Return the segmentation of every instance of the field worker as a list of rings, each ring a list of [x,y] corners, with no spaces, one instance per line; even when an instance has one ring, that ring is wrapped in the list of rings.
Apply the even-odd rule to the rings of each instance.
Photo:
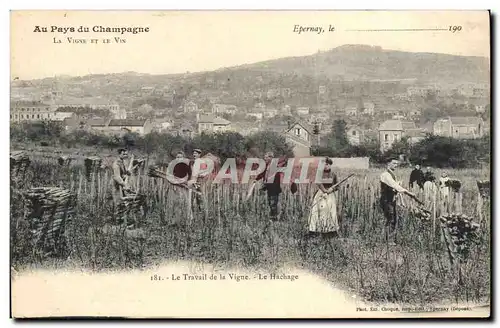
[[[113,209],[115,214],[123,198],[130,189],[125,180],[127,176],[131,174],[126,168],[125,163],[125,159],[128,158],[128,151],[122,148],[118,150],[118,158],[112,163],[113,181],[113,187],[112,191],[113,201],[114,208]]]
[[[185,155],[184,151],[178,151],[175,155],[176,160],[178,161],[173,169],[173,174],[176,178],[181,179],[187,177],[188,181],[191,177],[191,168],[190,164]],[[180,196],[181,206],[174,206],[174,213],[182,208],[187,208],[188,215],[192,215],[191,212],[191,204],[189,204],[189,198],[188,194],[189,192],[185,187],[185,183],[183,183],[181,188],[177,184],[173,184],[173,188],[175,192],[179,192]],[[172,216],[172,221],[170,222],[170,226],[173,227],[179,226],[181,223],[181,215],[176,214]],[[179,162],[185,160],[187,162]],[[169,211],[166,209],[166,213]]]
[[[197,148],[193,150],[193,160],[191,163],[191,176],[188,182],[188,185],[193,188],[194,191],[196,191],[195,201],[198,208],[201,212],[203,202],[201,196],[200,179],[206,174],[200,172],[204,167],[201,157],[202,153],[201,149]]]
[[[436,179],[436,178],[433,173],[431,167],[428,166],[426,169],[426,172],[424,174],[424,182],[427,181],[435,181]]]
[[[441,207],[442,213],[448,213],[450,200],[450,188],[449,184],[450,180],[447,173],[445,172],[444,171],[439,179],[439,189],[441,200]]]
[[[187,160],[183,151],[178,151],[176,154],[176,160],[178,161],[175,166],[173,170],[173,175],[177,178],[186,178],[187,176],[188,181],[191,177],[192,172],[191,167],[191,163]],[[186,163],[180,161],[184,161],[185,159]]]
[[[424,180],[424,174],[420,167],[421,166],[417,164],[410,174],[409,185],[410,188],[413,188],[415,182],[418,187],[423,188]]]
[[[387,165],[387,170],[380,175],[381,188],[380,205],[383,211],[386,222],[385,221],[386,239],[390,246],[396,245],[396,232],[398,219],[396,209],[396,194],[399,193],[406,194],[415,198],[415,195],[401,186],[396,182],[396,178],[394,172],[398,165],[398,160],[392,158]]]
[[[185,155],[183,151],[178,151],[176,154],[176,159],[177,159],[181,160],[185,158]]]
[[[438,189],[434,180],[428,180],[430,181],[425,181],[423,191],[424,189],[424,202],[426,207],[431,209],[437,197],[437,193]]]
[[[321,235],[326,238],[338,237],[339,225],[337,214],[337,195],[338,186],[334,186],[338,183],[337,175],[333,172],[332,167],[333,162],[330,158],[326,158],[323,174],[323,178],[329,178],[333,181],[330,183],[318,183],[316,184],[318,188],[313,197],[313,203],[308,220],[309,224],[309,236]]]
[[[267,191],[267,195],[270,212],[270,220],[274,221],[278,220],[278,213],[279,197],[282,191],[281,186],[281,173],[274,174],[274,180],[271,182],[267,182],[271,177],[270,167],[269,167],[274,157],[274,152],[267,152],[264,157],[264,160],[266,164],[265,170],[256,177],[256,181],[263,179],[263,186],[260,191]]]

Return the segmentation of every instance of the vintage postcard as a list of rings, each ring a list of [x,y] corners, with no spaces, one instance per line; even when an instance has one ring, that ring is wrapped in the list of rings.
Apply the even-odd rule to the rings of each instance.
[[[10,228],[11,318],[86,317],[156,318],[486,318],[490,317],[491,259],[490,155],[491,151],[490,11],[79,11],[11,11],[10,134]]]

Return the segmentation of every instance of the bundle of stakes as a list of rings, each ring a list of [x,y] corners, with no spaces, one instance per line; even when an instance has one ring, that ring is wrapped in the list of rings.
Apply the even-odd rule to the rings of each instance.
[[[11,177],[15,177],[20,175],[24,175],[31,162],[31,161],[29,157],[25,152],[21,151],[17,151],[10,154],[10,171]]]
[[[88,180],[90,181],[92,174],[94,174],[98,172],[101,168],[102,163],[102,159],[96,156],[91,156],[93,157],[89,157],[85,158],[84,163],[85,167],[85,171],[87,179]]]
[[[431,222],[431,211],[430,211],[426,209],[421,206],[414,206],[410,208],[410,213],[416,218],[423,222],[427,222],[425,223]]]
[[[61,166],[69,166],[74,159],[73,157],[69,156],[60,156],[58,159],[58,164]]]
[[[186,178],[188,178],[191,172],[189,165],[185,163],[178,163],[173,171],[173,174],[170,174],[164,171],[161,167],[161,165],[156,165],[149,167],[148,172],[148,176],[154,178],[158,178],[166,180],[171,184],[182,188],[191,189],[194,193],[200,194],[199,186],[195,184],[190,187],[187,183]]]
[[[27,191],[25,195],[28,202],[28,208],[29,212],[28,219],[33,236],[34,246],[34,251],[41,251],[46,255],[60,255],[67,250],[65,234],[66,225],[71,220],[76,204],[76,195],[66,189],[55,187],[41,187],[37,188],[32,188]]]
[[[490,182],[489,180],[486,180],[482,181],[477,181],[478,190],[481,197],[486,199],[490,197]]]
[[[459,180],[453,179],[449,179],[451,180],[446,181],[445,185],[449,187],[454,192],[459,192],[461,188],[461,182]]]
[[[133,171],[132,174],[137,175],[140,169],[143,169],[145,166],[146,160],[143,158],[133,159],[132,164]]]
[[[468,259],[470,248],[473,244],[479,242],[479,224],[475,222],[469,217],[463,214],[451,214],[440,217],[441,226],[448,250],[451,263],[461,263]]]
[[[125,196],[123,197],[116,210],[116,215],[121,216],[127,213],[131,213],[138,212],[144,207],[146,198],[145,199],[145,195],[136,192],[130,191],[132,192],[127,192]]]

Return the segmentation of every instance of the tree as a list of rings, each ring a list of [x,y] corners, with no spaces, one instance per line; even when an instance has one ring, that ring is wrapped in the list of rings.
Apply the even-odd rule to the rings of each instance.
[[[359,113],[364,112],[364,102],[362,98],[363,97],[359,97],[358,101],[357,102],[357,109]]]
[[[317,122],[315,122],[313,128],[313,134],[317,136],[317,144],[319,147],[320,143],[320,132],[319,123]]]
[[[328,143],[328,147],[340,152],[345,148],[349,146],[346,130],[347,123],[343,120],[334,120],[331,133],[327,136]]]
[[[393,143],[392,147],[385,153],[383,154],[385,158],[394,158],[403,155],[405,159],[409,159],[411,155],[411,145],[408,137],[404,137],[399,140]]]
[[[291,146],[287,143],[285,137],[275,132],[269,131],[262,131],[253,134],[246,137],[245,148],[247,152],[251,154],[251,156],[257,156],[262,157],[266,151],[273,151],[275,156],[293,156],[293,150]]]

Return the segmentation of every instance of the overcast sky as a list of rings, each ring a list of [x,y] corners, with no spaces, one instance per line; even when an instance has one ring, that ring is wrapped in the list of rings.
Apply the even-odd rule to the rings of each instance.
[[[445,12],[389,11],[385,12],[365,11],[354,12],[350,11],[282,11],[266,12],[208,11],[174,12],[143,11],[47,12],[13,12],[11,16],[11,77],[26,79],[49,77],[56,75],[81,75],[130,71],[155,74],[191,72],[202,71],[284,57],[308,55],[345,44],[364,44],[380,46],[385,49],[419,52],[434,52],[460,55],[489,57],[490,47],[489,13],[485,11],[451,11]],[[50,33],[51,26],[78,28],[82,26],[91,28],[96,25],[107,27],[149,27],[151,32],[138,34],[88,33]],[[440,28],[448,30],[449,26],[461,26],[461,31],[454,33],[448,31],[414,32],[358,32],[345,30]],[[335,27],[335,32],[297,34],[293,32],[295,25],[316,27],[320,26],[327,31],[330,24]],[[111,44],[69,44],[66,37],[79,38],[111,38]],[[49,28],[49,33],[33,33],[36,25]],[[114,36],[126,39],[126,43],[115,43]],[[55,44],[53,38],[61,40],[61,44]]]

